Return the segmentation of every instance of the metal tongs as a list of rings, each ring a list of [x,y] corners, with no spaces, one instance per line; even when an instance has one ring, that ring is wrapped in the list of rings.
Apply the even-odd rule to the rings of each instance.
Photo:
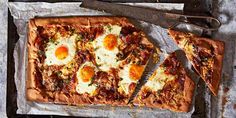
[[[116,4],[107,2],[103,2],[94,0],[84,0],[80,6],[83,7],[96,10],[102,11],[113,14],[113,15],[130,17],[135,19],[144,21],[158,25],[164,28],[172,28],[178,25],[183,23],[186,24],[202,29],[207,30],[217,30],[221,25],[220,21],[219,20],[215,18],[210,16],[192,15],[188,15],[176,13],[167,12],[158,10],[141,7],[127,5],[121,4]]]

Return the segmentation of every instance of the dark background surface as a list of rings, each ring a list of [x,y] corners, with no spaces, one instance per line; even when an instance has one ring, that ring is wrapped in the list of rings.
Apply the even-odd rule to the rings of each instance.
[[[7,84],[7,109],[6,107],[8,117],[13,118],[17,117],[18,118],[36,118],[40,117],[51,118],[63,118],[66,116],[44,115],[22,115],[16,114],[17,107],[16,98],[17,97],[15,84],[14,81],[14,74],[15,70],[14,66],[13,51],[16,43],[19,37],[17,34],[16,27],[13,22],[13,17],[11,16],[9,10],[8,13],[8,54],[7,61],[8,59],[7,66],[7,79],[8,77]],[[193,13],[205,15],[210,15],[211,13],[211,5],[206,4],[206,0],[159,0],[159,2],[170,2],[181,3],[185,3],[184,13],[187,14],[191,14]],[[204,98],[204,92],[206,88],[204,82],[200,79],[197,90],[198,92],[195,99],[195,110],[193,114],[192,113],[192,118],[205,118],[206,116],[206,102]],[[64,2],[66,1],[60,0],[9,0],[9,2],[52,2],[50,3],[57,2]],[[120,2],[156,2],[156,0],[103,0],[101,1]],[[65,2],[72,2],[80,1],[82,0],[68,0]]]

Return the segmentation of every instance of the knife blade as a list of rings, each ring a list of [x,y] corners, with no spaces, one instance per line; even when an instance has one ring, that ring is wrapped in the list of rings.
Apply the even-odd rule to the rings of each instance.
[[[156,10],[149,9],[145,9],[141,7],[136,7],[127,5],[119,4],[115,4],[107,2],[103,2],[94,0],[84,0],[80,6],[83,7],[97,10],[106,12],[119,16],[123,16],[130,17],[135,19],[144,21],[152,23],[160,26],[164,28],[168,28],[173,25],[176,24],[176,21],[170,19],[166,19],[166,13],[156,11]],[[157,20],[157,19],[161,19],[162,20]]]
[[[214,30],[218,29],[221,25],[220,21],[218,19],[208,16],[202,16],[186,15],[182,14],[174,13],[147,8],[134,6],[126,5],[122,4],[118,4],[107,2],[103,2],[95,0],[84,0],[80,6],[81,7],[97,10],[102,11],[113,14],[113,15],[122,16],[133,18],[139,20],[145,21],[153,24],[158,25],[164,28],[171,28],[178,25],[178,24],[183,23],[187,24],[203,29],[210,30]],[[210,22],[202,22],[202,20],[208,21]]]

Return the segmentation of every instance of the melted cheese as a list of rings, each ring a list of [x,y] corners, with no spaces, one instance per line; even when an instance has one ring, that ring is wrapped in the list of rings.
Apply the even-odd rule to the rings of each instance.
[[[192,45],[189,44],[185,46],[185,50],[191,53],[195,52],[194,51],[193,45]]]
[[[76,91],[81,94],[85,93],[89,93],[91,96],[94,95],[95,89],[96,91],[97,86],[93,84],[91,84],[92,78],[92,77],[96,71],[97,71],[96,67],[94,66],[92,62],[85,62],[79,69],[76,74],[77,80],[78,78],[78,83],[76,87]],[[89,79],[86,77],[91,77],[90,79]],[[91,75],[92,73],[93,75]]]
[[[194,56],[195,55],[194,50],[194,48],[192,44],[186,44],[184,48],[185,52],[190,55]]]
[[[96,62],[99,66],[100,69],[104,71],[107,71],[112,67],[116,68],[119,64],[120,63],[118,60],[116,55],[118,54],[119,50],[118,51],[118,46],[121,42],[121,40],[119,37],[121,29],[121,27],[116,25],[113,25],[108,27],[109,26],[104,27],[105,31],[102,35],[98,37],[93,41],[93,45],[95,53],[95,58]]]
[[[59,75],[57,76],[59,76],[63,79],[68,79],[68,76],[75,72],[76,70],[75,69],[76,65],[76,61],[74,60],[73,60],[67,64],[60,70],[61,74]]]
[[[183,40],[179,40],[179,45],[178,46],[183,49],[187,43],[187,39],[181,39]]]
[[[182,40],[179,41],[179,45],[177,45],[181,48],[185,50],[185,52],[191,55],[196,55],[194,53],[194,49],[193,45],[188,42],[190,40],[186,38],[188,37],[182,37]]]
[[[139,79],[140,79],[144,69],[144,66],[140,66],[132,64],[129,64],[127,65],[118,73],[120,78],[123,79],[119,82],[118,86],[119,85],[118,91],[121,93],[129,94],[129,87],[131,83],[137,83]],[[135,73],[135,77],[133,77],[134,75]]]
[[[153,91],[157,91],[162,89],[166,83],[167,82],[171,80],[174,80],[176,77],[172,75],[163,73],[165,72],[165,71],[164,67],[159,67],[153,74],[149,79],[145,85],[145,86],[149,88]]]

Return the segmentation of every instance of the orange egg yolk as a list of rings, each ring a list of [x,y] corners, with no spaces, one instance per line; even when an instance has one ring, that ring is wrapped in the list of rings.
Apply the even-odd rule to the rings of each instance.
[[[134,65],[134,64],[130,66],[129,72],[129,76],[131,79],[136,81],[139,80],[144,70],[144,67],[140,65]]]
[[[117,45],[117,37],[116,36],[112,34],[108,34],[104,39],[103,42],[103,46],[104,44],[105,49],[109,50],[113,50]]]
[[[68,55],[68,48],[64,46],[61,46],[57,48],[55,52],[55,57],[56,55],[57,59],[61,60],[65,59]]]
[[[85,82],[89,82],[95,74],[94,69],[93,67],[89,66],[84,66],[81,70],[80,72],[82,81]]]

